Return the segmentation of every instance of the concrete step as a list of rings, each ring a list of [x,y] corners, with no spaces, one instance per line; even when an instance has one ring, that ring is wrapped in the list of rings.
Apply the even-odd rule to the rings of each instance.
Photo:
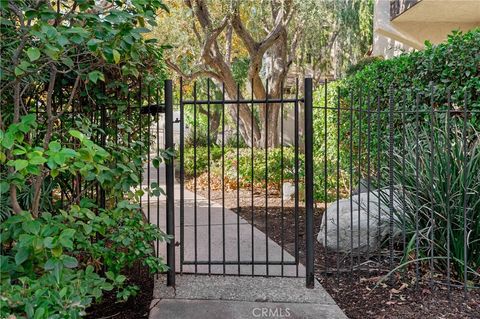
[[[231,276],[177,275],[175,288],[166,286],[166,276],[160,275],[155,282],[154,297],[151,308],[150,319],[171,318],[185,319],[190,318],[200,319],[207,318],[229,319],[244,318],[300,318],[304,319],[341,318],[347,318],[322,286],[317,281],[314,289],[306,289],[305,284],[305,278]]]
[[[288,303],[252,302],[242,301],[208,300],[192,300],[186,299],[182,300],[168,299],[157,301],[150,315],[150,319],[227,319],[272,318],[309,319],[327,319],[346,318],[342,313],[330,305],[320,304]]]

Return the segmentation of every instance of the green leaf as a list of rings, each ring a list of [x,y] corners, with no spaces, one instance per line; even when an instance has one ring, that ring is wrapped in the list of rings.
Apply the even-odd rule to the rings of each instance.
[[[50,173],[50,175],[53,177],[51,178],[56,178],[59,174],[59,170],[57,169],[52,169]]]
[[[157,158],[155,158],[155,160],[154,158],[152,162],[154,167],[155,168],[159,168],[160,162],[161,161]]]
[[[20,76],[24,74],[25,72],[25,71],[18,67],[16,67],[15,66],[14,73],[16,76]]]
[[[122,275],[120,275],[116,277],[115,282],[119,283],[119,284],[123,283],[126,279],[126,276]]]
[[[61,59],[62,63],[71,68],[73,68],[74,64],[73,60],[69,57],[64,57]]]
[[[59,36],[57,39],[57,43],[61,46],[63,47],[70,43],[70,41],[64,36]]]
[[[11,149],[14,144],[14,142],[15,138],[13,133],[9,131],[7,131],[2,141],[1,145],[7,149]]]
[[[58,60],[60,56],[60,49],[54,46],[47,44],[45,47],[44,51],[50,58],[54,60]]]
[[[12,152],[12,154],[16,156],[26,154],[27,150],[26,152],[26,149],[22,148],[16,148],[18,149],[14,149]]]
[[[16,171],[20,171],[27,167],[29,163],[28,162],[27,160],[19,159],[14,161],[14,166]]]
[[[41,53],[39,49],[34,47],[32,47],[28,49],[26,53],[31,62],[38,60],[40,57]]]
[[[72,238],[75,233],[75,230],[73,229],[67,229],[63,230],[59,237],[59,243],[64,247],[69,249],[73,249],[73,243]]]
[[[111,283],[105,282],[104,284],[103,282],[102,289],[108,291],[114,290],[112,289],[114,288],[113,285]]]
[[[56,247],[52,248],[52,252],[53,256],[58,257],[60,257],[62,254],[63,250],[62,246],[54,246]]]
[[[46,312],[45,308],[41,307],[35,310],[35,314],[34,318],[36,319],[40,319],[45,317],[45,310]]]
[[[69,134],[73,137],[74,137],[80,140],[81,141],[83,141],[85,137],[84,134],[79,131],[75,130],[69,130]]]
[[[65,163],[66,159],[65,155],[63,153],[59,152],[53,155],[53,159],[55,162],[56,163],[61,166],[62,165]]]
[[[64,229],[60,235],[60,238],[66,238],[71,239],[74,235],[76,231],[74,230],[76,229],[68,228],[66,229]]]
[[[58,260],[54,258],[49,258],[51,259],[48,259],[44,266],[44,269],[48,271],[53,269],[55,268],[55,264],[59,262]]]
[[[47,159],[39,155],[32,157],[29,161],[30,164],[33,165],[41,165],[47,162]]]
[[[92,226],[91,226],[88,224],[84,224],[82,225],[84,229],[84,233],[87,235],[91,234],[93,230]]]
[[[53,141],[49,143],[49,149],[54,152],[56,152],[60,151],[61,147],[61,144],[57,141]]]
[[[90,210],[87,210],[85,213],[85,214],[87,217],[88,218],[91,220],[95,219],[96,215]]]
[[[108,279],[113,281],[115,280],[115,276],[113,272],[111,271],[107,271],[105,274],[107,278]]]
[[[17,266],[22,264],[25,260],[26,261],[29,256],[29,248],[27,247],[20,247],[15,256],[15,261]]]
[[[99,79],[102,81],[105,81],[104,74],[102,72],[98,71],[93,71],[89,73],[88,72],[88,76],[89,80],[96,84]]]
[[[60,283],[60,280],[62,275],[62,271],[63,267],[61,262],[56,262],[54,266],[53,273],[56,279],[57,283]]]
[[[112,52],[113,54],[114,61],[117,65],[120,61],[121,56],[119,51],[115,49],[114,48]]]
[[[28,221],[22,224],[23,231],[24,230],[28,233],[37,235],[39,233],[40,229],[41,226],[39,222],[35,220],[31,220],[33,221]]]
[[[78,266],[78,262],[77,259],[71,256],[64,256],[63,259],[63,265],[67,268],[74,268]]]
[[[46,311],[44,307],[40,307],[36,309],[35,312],[34,318],[36,319],[40,319],[45,317],[45,313]]]
[[[34,314],[34,308],[31,302],[27,301],[25,305],[25,310],[28,318],[32,318]]]
[[[0,194],[4,194],[8,192],[10,187],[10,186],[7,182],[3,181],[1,182],[0,183]]]
[[[54,247],[53,243],[54,239],[53,237],[46,237],[43,242],[44,246],[47,248],[52,249]]]
[[[31,127],[35,124],[36,119],[36,115],[34,114],[29,114],[24,116],[23,116],[21,120],[22,123]]]
[[[65,155],[65,157],[70,158],[75,157],[77,153],[76,152],[75,150],[68,148],[64,148],[59,152]]]
[[[97,39],[91,39],[87,42],[87,46],[88,46],[90,51],[96,51],[98,47],[98,44],[102,43],[104,41]]]

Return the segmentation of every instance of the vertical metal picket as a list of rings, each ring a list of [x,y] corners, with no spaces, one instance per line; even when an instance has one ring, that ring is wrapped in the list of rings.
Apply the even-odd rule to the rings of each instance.
[[[184,272],[183,271],[184,251],[184,240],[185,208],[185,158],[184,151],[185,145],[184,141],[185,121],[184,106],[182,102],[183,100],[183,80],[184,79],[180,78],[180,137],[179,145],[180,147],[180,207],[180,268],[180,273]]]
[[[313,107],[312,84],[312,78],[305,78],[304,104],[305,128],[305,198],[306,220],[306,288],[314,288],[314,232],[313,223],[314,203],[313,182],[314,178],[313,165]]]
[[[167,276],[167,286],[175,286],[175,236],[175,222],[174,193],[174,158],[166,162],[166,214],[167,234],[171,236],[170,240],[167,244],[167,264],[169,268]],[[174,150],[173,133],[173,103],[172,80],[165,80],[164,87],[165,109],[165,148],[168,150]]]

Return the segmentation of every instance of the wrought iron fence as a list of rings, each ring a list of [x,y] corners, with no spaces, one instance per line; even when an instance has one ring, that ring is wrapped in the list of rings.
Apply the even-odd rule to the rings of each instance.
[[[177,160],[179,184],[180,239],[179,244],[180,272],[258,275],[257,267],[263,267],[262,275],[287,275],[289,266],[306,267],[307,284],[311,286],[314,274],[319,278],[353,278],[381,276],[391,284],[398,278],[410,278],[418,285],[425,283],[447,285],[449,290],[462,286],[465,292],[479,286],[478,264],[479,208],[480,177],[477,172],[480,160],[478,124],[478,92],[458,89],[449,91],[442,85],[432,85],[429,92],[418,91],[414,88],[392,88],[385,94],[323,83],[315,91],[309,78],[303,87],[304,98],[299,98],[298,86],[293,95],[260,99],[226,98],[224,86],[214,88],[210,81],[205,82],[204,98],[199,97],[200,88],[195,84],[190,84],[191,99],[185,98],[185,83],[181,83],[180,114],[180,141]],[[269,127],[268,121],[256,113],[262,108],[279,108],[280,132],[276,146],[244,140],[238,111],[242,105],[261,120],[264,129]],[[225,220],[221,219],[220,250],[212,252],[212,219],[215,202],[221,207],[220,216],[228,209],[237,213],[233,231],[238,234],[231,239],[225,229]],[[244,247],[269,246],[274,240],[281,248],[281,259],[277,260],[264,252],[262,256],[240,253]],[[241,220],[249,223],[252,235],[257,227],[266,234],[262,243],[257,245],[254,236],[245,241],[238,233],[243,226]],[[197,214],[206,207],[208,211],[207,235],[199,238]],[[289,216],[285,198],[288,181],[293,185],[293,214]],[[186,194],[187,190],[193,192],[193,216],[188,217]],[[195,234],[185,239],[186,221],[192,217]],[[227,207],[225,200],[233,191],[235,207]],[[293,139],[289,141],[285,138],[288,124],[293,127]],[[234,142],[226,148],[226,136],[233,132]],[[218,108],[219,124],[214,126],[214,108]],[[185,258],[185,249],[193,246],[195,253]],[[288,104],[294,117],[288,120]],[[293,260],[284,259],[285,254],[292,254]],[[289,147],[293,147],[293,156],[289,157]],[[271,161],[278,155],[279,165]],[[207,134],[203,143],[200,134]],[[219,192],[212,198],[216,186]],[[199,254],[200,245],[206,250]],[[273,204],[277,198],[279,208]]]
[[[338,281],[347,276],[351,278],[382,276],[392,284],[400,277],[413,279],[417,286],[423,283],[447,285],[449,291],[462,287],[465,293],[480,286],[480,174],[479,93],[460,88],[448,90],[444,85],[431,85],[429,91],[419,91],[414,88],[392,88],[385,94],[323,83],[314,90],[311,79],[306,79],[302,89],[298,84],[288,91],[282,89],[279,97],[241,98],[241,93],[226,99],[224,85],[214,89],[211,81],[205,82],[206,91],[195,84],[180,83],[175,89],[172,82],[166,80],[164,90],[137,82],[127,91],[114,91],[104,86],[103,100],[92,103],[77,101],[67,108],[63,108],[66,98],[60,90],[53,100],[61,125],[77,126],[82,114],[92,128],[92,140],[103,146],[113,143],[136,149],[146,155],[138,168],[139,188],[146,190],[141,199],[146,220],[179,237],[166,246],[156,242],[156,254],[166,256],[170,266],[169,283],[174,284],[175,272],[211,273],[249,275],[306,276],[308,286],[312,286],[314,279],[332,277]],[[110,199],[100,186],[78,176],[68,185],[60,185],[57,193],[46,194],[44,200],[55,197],[57,204],[78,201],[85,193],[102,207],[108,206]],[[241,108],[250,111],[250,121],[257,120],[266,132],[264,139],[256,143],[248,140],[248,134],[242,135]],[[267,138],[274,126],[259,114],[262,110],[278,108],[278,141],[270,145]],[[157,160],[164,148],[178,150],[176,162],[167,162],[164,170]],[[212,251],[212,230],[215,226],[220,228],[220,251]],[[219,111],[218,139],[213,139],[213,111]],[[127,133],[121,121],[137,123],[137,128]],[[227,208],[236,214],[230,225],[223,217]],[[204,209],[209,223],[199,226],[197,218]],[[166,203],[155,188],[166,184]],[[226,197],[233,192],[234,206],[228,208]],[[45,115],[40,104],[36,110],[39,122]],[[217,198],[212,198],[214,183],[219,181]],[[200,239],[198,229],[205,226],[206,238]],[[177,90],[180,103],[176,110],[173,101]],[[160,115],[165,113],[165,137]],[[238,235],[248,228],[248,238]],[[203,145],[200,136],[205,133],[207,142]],[[193,232],[191,237],[185,236],[187,227]],[[178,120],[174,120],[173,111],[179,111]],[[111,106],[111,100],[123,102]],[[257,237],[257,227],[264,233]],[[194,253],[185,255],[187,247]],[[219,216],[217,225],[211,222]],[[178,199],[174,194],[178,186]]]
[[[480,193],[480,146],[478,93],[463,89],[450,90],[443,85],[431,85],[428,92],[419,91],[414,88],[390,88],[387,94],[343,87],[336,89],[333,94],[325,82],[314,107],[314,155],[316,198],[322,198],[323,203],[316,201],[322,221],[314,224],[318,231],[317,260],[316,271],[319,276],[333,276],[337,282],[346,276],[352,278],[379,276],[392,284],[399,278],[413,279],[416,286],[424,283],[446,285],[449,293],[454,288],[463,288],[465,295],[471,289],[480,287],[479,265],[480,207],[478,200]]]
[[[215,85],[209,78],[206,82],[180,83],[179,133],[178,156],[180,242],[179,247],[179,272],[184,273],[194,273],[263,276],[307,276],[307,285],[313,286],[314,279],[313,264],[313,221],[307,220],[309,227],[300,229],[300,217],[313,216],[313,179],[300,183],[300,170],[312,175],[309,158],[312,154],[312,134],[308,132],[312,127],[312,79],[306,80],[304,88],[305,98],[299,98],[298,80],[293,94],[287,97],[282,86],[280,96],[260,98],[244,98],[239,85],[228,96],[224,84]],[[304,144],[300,140],[301,134],[294,134],[288,145],[293,151],[291,181],[295,190],[292,209],[294,217],[291,225],[294,229],[291,241],[295,248],[288,254],[285,249],[285,231],[288,226],[283,224],[272,234],[270,221],[272,198],[272,175],[280,176],[277,183],[284,183],[284,149],[288,144],[284,140],[284,112],[289,109],[294,127],[297,133],[300,125],[304,128]],[[300,207],[300,184],[305,185],[305,194],[311,209],[304,214]],[[280,166],[273,169],[269,165],[271,153],[275,150],[280,150],[281,157]],[[226,199],[229,189],[235,203],[230,209],[236,212],[235,218],[226,209]],[[213,182],[220,184],[220,197],[212,201]],[[300,232],[306,231],[306,250],[300,249]],[[299,110],[304,107],[304,125],[300,124]],[[284,199],[280,200],[279,215],[284,216]],[[300,252],[306,256],[306,268],[300,264]],[[299,158],[304,149],[305,166],[301,165]],[[271,123],[271,114],[276,114],[279,122]],[[231,146],[227,146],[228,134],[232,139]],[[263,224],[262,234],[257,228],[259,224]],[[269,81],[264,85],[268,93]],[[281,239],[275,243],[271,237]],[[191,198],[185,199],[187,191]],[[277,140],[270,139],[273,134]]]

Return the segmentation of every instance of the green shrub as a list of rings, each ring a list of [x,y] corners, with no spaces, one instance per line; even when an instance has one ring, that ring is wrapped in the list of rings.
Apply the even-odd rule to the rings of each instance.
[[[121,302],[137,291],[122,273],[134,263],[144,262],[153,271],[165,269],[163,262],[154,256],[152,241],[164,239],[164,234],[146,223],[138,203],[145,190],[139,189],[141,171],[148,151],[150,118],[136,107],[151,101],[160,80],[165,76],[161,47],[143,35],[155,22],[158,10],[167,9],[161,0],[127,1],[109,1],[112,5],[100,6],[94,1],[59,0],[53,6],[48,1],[3,1],[0,7],[2,40],[9,45],[2,46],[1,72],[0,163],[1,275],[0,318],[77,318],[85,314],[85,309],[106,290],[114,290]]]
[[[383,61],[383,57],[373,56],[368,56],[370,57],[365,57],[363,58],[357,63],[348,67],[345,73],[348,76],[354,75],[357,72],[363,69],[367,66],[371,64],[379,61]]]
[[[293,147],[286,146],[283,148],[283,171],[282,169],[282,152],[281,148],[268,149],[268,180],[269,184],[280,187],[282,176],[282,170],[284,181],[293,180],[295,171],[295,156]],[[196,161],[194,161],[194,148],[185,148],[185,159],[184,163],[186,176],[193,177],[194,167],[194,163],[196,163],[197,177],[208,170],[208,147],[196,147]],[[252,179],[252,152],[251,148],[238,148],[238,168],[240,181],[241,185],[246,186],[251,185]],[[253,149],[253,183],[265,183],[266,166],[265,149]],[[225,147],[224,153],[225,177],[234,182],[237,180],[237,148]],[[210,166],[211,175],[221,179],[222,173],[222,148],[214,145],[210,150],[211,161]],[[302,179],[304,167],[303,161],[304,157],[303,154],[299,154],[299,175]]]
[[[406,236],[407,246],[404,252],[406,262],[413,255],[421,264],[425,264],[421,269],[427,269],[433,246],[433,264],[435,268],[444,272],[447,268],[447,258],[449,257],[453,277],[462,282],[467,269],[466,279],[480,284],[479,264],[480,266],[480,135],[475,126],[468,124],[464,135],[462,122],[452,123],[450,134],[446,128],[445,120],[441,120],[432,132],[428,127],[422,126],[417,130],[416,126],[410,125],[406,130],[406,144],[412,146],[405,149],[395,149],[395,183],[405,188],[406,208],[397,215],[401,228],[406,227]],[[418,256],[415,248],[417,241],[419,246]],[[466,245],[468,253],[464,254],[464,245]],[[451,251],[446,250],[449,244]],[[432,143],[434,148],[431,152]]]
[[[364,94],[370,92],[381,97],[384,102],[388,101],[390,87],[394,89],[396,102],[401,101],[410,89],[414,97],[416,93],[422,94],[422,101],[429,102],[428,95],[431,81],[435,86],[435,102],[441,104],[447,102],[447,91],[451,91],[453,100],[462,101],[466,92],[474,95],[470,95],[471,108],[480,109],[480,101],[477,94],[480,89],[480,29],[478,28],[464,34],[458,31],[453,32],[448,38],[446,42],[436,45],[426,44],[425,50],[404,54],[398,57],[368,64],[364,68],[344,80],[344,88],[350,90],[358,90],[362,88]],[[471,124],[478,125],[478,116],[472,116]],[[413,98],[412,102],[408,104],[409,109],[414,107]],[[348,93],[342,92],[343,96],[348,97]],[[389,103],[384,103],[385,108]]]
[[[265,183],[267,176],[268,183],[280,188],[282,179],[282,171],[284,181],[292,181],[295,177],[295,156],[293,147],[283,147],[283,161],[282,158],[282,148],[277,148],[269,149],[267,153],[262,149],[253,149],[253,183]],[[239,149],[238,158],[238,169],[240,182],[246,185],[251,185],[252,179],[252,150],[249,148]],[[235,181],[237,177],[237,153],[236,149],[230,149],[225,156],[225,175],[231,180]],[[304,162],[304,158],[303,154],[299,154],[299,176],[303,176]],[[220,168],[222,164],[217,162],[217,167]]]
[[[416,109],[429,110],[433,98],[435,110],[446,110],[448,93],[451,93],[452,105],[457,108],[463,106],[466,97],[468,110],[480,110],[479,94],[480,90],[480,28],[464,34],[455,32],[449,36],[446,42],[435,46],[428,44],[425,50],[404,54],[398,57],[386,60],[370,59],[359,65],[355,72],[343,80],[329,83],[325,99],[325,87],[320,85],[314,93],[314,105],[321,107],[314,110],[314,155],[319,154],[315,161],[315,200],[328,201],[334,200],[336,196],[337,168],[338,162],[340,179],[339,184],[341,196],[349,194],[350,188],[355,189],[359,179],[377,175],[378,167],[385,166],[387,157],[383,155],[389,144],[384,142],[389,138],[388,113],[389,99],[392,92],[395,114],[393,125],[394,129],[394,141],[396,145],[402,141],[402,132],[399,128],[415,121],[414,116],[410,113],[403,118],[398,115],[401,110],[411,111]],[[470,114],[468,122],[475,127],[480,127],[479,112]],[[428,118],[421,117],[419,125],[428,125]],[[370,172],[367,167],[368,150],[370,154]],[[326,102],[329,108],[326,112],[322,108]],[[326,158],[327,176],[323,173]],[[340,113],[333,108],[341,106]],[[376,163],[380,153],[381,164]],[[368,135],[369,125],[371,133],[369,139]],[[376,114],[377,106],[381,112]],[[324,190],[325,185],[327,189],[327,197]],[[325,125],[328,131],[325,137]],[[419,94],[418,107],[416,98]],[[349,112],[350,107],[355,111]],[[432,82],[434,87],[432,96],[432,86]]]
[[[1,223],[1,283],[0,316],[6,317],[10,315],[40,318],[77,318],[85,314],[85,309],[95,300],[101,298],[103,291],[115,289],[118,299],[125,300],[139,289],[129,284],[122,272],[136,262],[143,262],[153,272],[166,270],[162,259],[154,257],[153,242],[166,240],[166,236],[157,227],[146,222],[137,203],[144,191],[134,189],[139,184],[138,168],[142,162],[143,154],[138,154],[136,148],[127,148],[115,143],[108,143],[104,149],[90,139],[88,128],[83,132],[72,129],[67,132],[69,143],[61,143],[56,134],[47,147],[33,144],[32,133],[38,130],[36,117],[31,114],[21,118],[20,123],[9,125],[5,131],[0,131],[0,159],[12,172],[1,177],[0,192],[2,198],[8,197],[9,185],[15,185],[22,194],[29,194],[42,169],[48,179],[49,193],[43,194],[49,205],[41,205],[36,213],[28,212],[33,205],[31,200],[20,201],[26,209],[9,217]],[[59,186],[79,176],[90,185],[97,185],[104,190],[109,199],[103,209],[91,192],[85,192],[80,196],[75,193],[63,192],[71,201],[61,201]],[[8,161],[5,153],[10,154]]]
[[[185,175],[188,177],[193,177],[196,169],[197,177],[208,170],[208,147],[204,146],[198,146],[194,148],[192,147],[185,147],[184,152],[184,163]],[[221,159],[222,155],[222,149],[217,146],[210,146],[210,157],[211,165]],[[178,153],[177,156],[178,159]]]
[[[139,259],[153,271],[165,271],[165,266],[160,259],[153,257],[154,252],[151,243],[156,240],[164,240],[165,236],[153,225],[146,222],[138,212],[139,207],[122,201],[114,210],[104,210],[97,214],[90,209],[96,205],[88,201],[82,201],[81,206],[73,205],[69,211],[63,211],[57,215],[46,213],[35,219],[28,213],[12,216],[2,223],[1,243],[4,251],[1,256],[1,288],[0,311],[2,317],[25,314],[30,318],[77,318],[85,314],[85,310],[93,301],[101,298],[103,291],[117,290],[117,298],[126,300],[131,295],[138,291],[138,287],[129,284],[122,271],[131,266]]]

